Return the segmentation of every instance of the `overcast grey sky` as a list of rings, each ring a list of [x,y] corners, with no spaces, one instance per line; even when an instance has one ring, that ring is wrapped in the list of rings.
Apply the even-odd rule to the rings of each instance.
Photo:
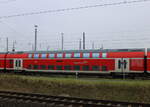
[[[16,41],[16,50],[31,50],[34,42],[34,24],[38,25],[38,50],[46,50],[49,46],[49,50],[55,50],[61,48],[61,38],[60,33],[63,32],[65,41],[64,46],[65,49],[78,49],[79,45],[79,39],[82,38],[82,32],[86,32],[86,48],[91,49],[92,43],[93,41],[95,44],[95,48],[100,48],[102,43],[105,48],[133,48],[146,47],[150,47],[150,1],[145,2],[135,3],[129,4],[100,7],[69,11],[41,14],[28,16],[24,16],[9,18],[4,18],[0,19],[0,51],[5,51],[6,46],[5,40],[8,36],[10,44],[8,49],[12,50],[12,41]],[[27,13],[34,12],[49,10],[55,10],[64,8],[68,8],[100,4],[111,3],[123,1],[134,1],[132,0],[0,0],[0,17],[23,13]]]

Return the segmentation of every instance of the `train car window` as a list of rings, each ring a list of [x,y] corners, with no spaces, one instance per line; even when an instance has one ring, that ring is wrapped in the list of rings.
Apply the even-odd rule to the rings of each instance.
[[[107,57],[107,53],[102,53],[102,58],[106,58]]]
[[[9,60],[11,61],[9,62],[10,64],[11,69],[13,66],[13,60]]]
[[[21,60],[18,60],[18,67],[21,67]]]
[[[34,69],[38,69],[40,67],[38,65],[34,65],[33,67]]]
[[[46,69],[46,65],[41,65],[40,68],[42,69]]]
[[[41,54],[41,58],[46,58],[47,54]]]
[[[102,66],[102,71],[107,71],[107,66]]]
[[[70,65],[66,65],[65,67],[64,65],[64,70],[71,70],[71,66]]]
[[[87,71],[89,70],[89,66],[88,65],[84,65],[83,67],[82,65],[82,70]]]
[[[28,58],[32,58],[32,54],[28,54]]]
[[[48,69],[50,70],[54,70],[54,65],[48,65]]]
[[[28,65],[28,69],[32,69],[32,65]]]
[[[128,61],[124,60],[124,69],[128,68],[127,67],[127,62]]]
[[[95,58],[99,58],[100,54],[98,53],[92,53],[92,57]]]
[[[100,71],[100,66],[95,66],[97,65],[93,66],[92,65],[92,70],[95,71]]]
[[[74,58],[80,58],[80,53],[74,53]]]
[[[15,61],[15,66],[18,67],[18,60]]]
[[[83,53],[83,58],[89,58],[90,57],[90,53]]]
[[[118,69],[122,68],[121,67],[121,60],[118,60]]]
[[[62,66],[61,65],[57,65],[56,68],[58,70],[62,70]]]
[[[71,58],[72,53],[71,55],[71,53],[66,53],[65,56],[65,58]]]
[[[55,54],[49,54],[49,58],[54,58]]]
[[[62,53],[58,53],[57,56],[57,58],[62,58],[63,56],[63,54]]]
[[[80,70],[80,66],[76,65],[72,67],[74,68],[72,69],[76,70]]]
[[[10,65],[13,64],[13,60],[10,60]]]
[[[39,58],[39,54],[34,54],[34,58]]]

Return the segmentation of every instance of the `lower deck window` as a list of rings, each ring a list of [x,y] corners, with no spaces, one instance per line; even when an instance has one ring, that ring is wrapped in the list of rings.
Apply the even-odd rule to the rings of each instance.
[[[67,65],[65,67],[64,65],[64,70],[71,70],[71,66]]]
[[[10,60],[10,64],[13,64],[13,60]]]
[[[52,65],[48,65],[48,69],[50,70],[54,70],[54,66]]]
[[[38,69],[40,67],[38,65],[34,65],[33,67],[34,69]]]
[[[121,67],[121,60],[118,60],[118,69],[122,68]]]
[[[57,71],[58,70],[62,70],[62,66],[58,66],[60,65],[56,66]]]
[[[46,69],[46,65],[41,65],[40,69],[41,68],[42,69]]]
[[[90,66],[86,65],[82,67],[82,70],[87,71],[89,70],[89,67]]]
[[[92,70],[95,71],[100,71],[100,66],[92,66]]]
[[[10,60],[10,67],[13,68],[13,62],[14,61]]]
[[[74,68],[72,69],[76,70],[80,70],[80,66],[77,65],[72,67]]]
[[[102,71],[107,71],[107,66],[102,66]]]

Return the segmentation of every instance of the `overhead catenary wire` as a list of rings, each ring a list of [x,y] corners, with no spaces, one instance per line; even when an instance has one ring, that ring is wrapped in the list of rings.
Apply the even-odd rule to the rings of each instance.
[[[128,4],[136,3],[141,2],[146,2],[150,1],[150,0],[134,0],[132,1],[124,1],[111,3],[99,4],[93,5],[83,6],[70,8],[66,8],[53,10],[47,10],[35,12],[23,13],[11,15],[5,16],[0,16],[0,19],[13,18],[13,17],[28,16],[41,14],[52,13],[58,12],[69,11],[78,10],[92,8],[100,7],[109,6],[119,5]]]
[[[8,28],[17,34],[21,35],[25,35],[23,34],[20,32],[19,32],[15,29],[13,28],[15,27],[10,26],[8,23],[1,20],[0,23],[1,23],[7,26],[7,28]]]
[[[0,4],[3,4],[13,2],[17,0],[6,0],[4,1],[0,1]]]

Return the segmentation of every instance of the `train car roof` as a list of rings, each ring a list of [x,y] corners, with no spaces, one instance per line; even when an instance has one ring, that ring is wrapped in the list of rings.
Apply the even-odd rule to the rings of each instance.
[[[7,53],[11,54],[17,54],[30,53],[28,54],[36,53],[34,54],[39,53],[65,53],[80,52],[84,52],[82,53],[91,52],[105,52],[103,53],[108,52],[143,52],[146,50],[143,48],[140,49],[138,48],[139,49],[135,48],[133,49],[96,49],[92,50],[94,49],[84,50],[62,50],[48,51],[35,51],[37,52],[33,51],[22,51],[10,52]],[[7,52],[1,52],[0,54],[4,54]],[[150,51],[150,49],[147,50]]]

